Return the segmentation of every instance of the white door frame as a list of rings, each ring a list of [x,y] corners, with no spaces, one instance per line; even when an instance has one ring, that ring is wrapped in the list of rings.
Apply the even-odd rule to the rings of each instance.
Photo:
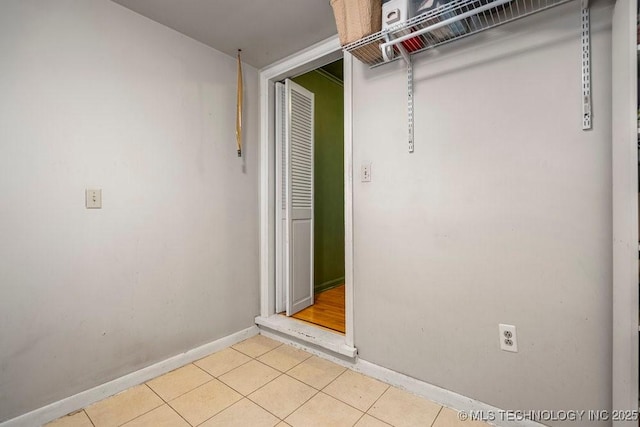
[[[638,322],[638,184],[638,153],[636,145],[638,135],[636,116],[637,77],[636,70],[637,59],[636,34],[636,0],[617,0],[614,11],[612,35],[612,159],[613,245],[613,293],[612,410],[638,410],[638,350],[639,341]],[[637,426],[637,421],[613,421],[614,426]]]
[[[260,316],[266,318],[275,314],[275,125],[275,82],[289,77],[307,72],[344,57],[344,137],[345,257],[345,312],[346,324],[345,343],[347,347],[354,347],[353,313],[353,218],[352,109],[352,56],[343,52],[337,36],[334,36],[262,69],[259,74],[261,101],[260,115],[261,125],[260,150]]]

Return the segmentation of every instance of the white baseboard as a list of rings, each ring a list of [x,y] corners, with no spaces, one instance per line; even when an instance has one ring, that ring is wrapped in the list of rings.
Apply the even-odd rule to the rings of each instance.
[[[270,331],[261,329],[260,334],[304,350],[350,369],[427,399],[446,407],[463,412],[482,411],[486,414],[495,414],[498,419],[489,424],[504,427],[540,427],[544,425],[528,420],[516,421],[499,421],[499,414],[504,412],[503,410],[473,399],[425,382],[359,358],[354,361],[345,358],[337,357],[331,353],[315,347],[311,347],[299,341],[286,338]]]
[[[171,371],[220,350],[258,334],[257,325],[248,328],[159,362],[93,388],[79,393],[4,422],[0,423],[0,427],[31,427],[44,424],[72,412],[76,411],[105,398],[116,394],[136,385],[143,383],[158,376]]]

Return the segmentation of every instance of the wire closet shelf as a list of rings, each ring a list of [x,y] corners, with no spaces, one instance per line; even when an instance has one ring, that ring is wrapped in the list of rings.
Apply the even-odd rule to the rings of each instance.
[[[344,49],[369,66],[374,67],[402,58],[409,64],[411,55],[428,50],[533,14],[572,1],[565,0],[453,0],[418,16],[344,46]]]

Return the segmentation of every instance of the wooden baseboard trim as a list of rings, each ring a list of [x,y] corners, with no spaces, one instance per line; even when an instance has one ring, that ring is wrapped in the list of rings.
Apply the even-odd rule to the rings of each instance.
[[[345,284],[345,277],[341,277],[330,281],[324,282],[314,287],[314,292],[317,294],[331,289],[339,286]]]

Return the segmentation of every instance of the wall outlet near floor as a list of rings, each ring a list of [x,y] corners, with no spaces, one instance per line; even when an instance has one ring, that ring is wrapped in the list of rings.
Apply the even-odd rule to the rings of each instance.
[[[516,329],[515,325],[499,324],[500,349],[504,351],[514,352],[518,352]]]
[[[371,164],[369,163],[367,164],[363,164],[361,167],[361,182],[371,182]]]

